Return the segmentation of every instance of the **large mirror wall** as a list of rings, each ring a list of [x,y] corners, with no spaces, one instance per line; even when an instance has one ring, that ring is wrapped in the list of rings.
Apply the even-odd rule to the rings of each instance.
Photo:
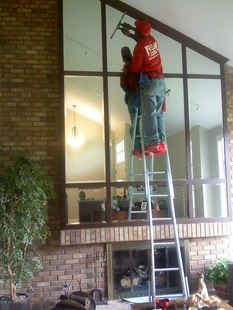
[[[136,41],[124,36],[119,29],[111,36],[123,13],[106,5],[106,11],[101,9],[101,0],[63,0],[64,48],[64,88],[65,130],[66,143],[65,152],[66,174],[66,202],[67,214],[66,225],[105,223],[128,220],[128,212],[130,187],[127,182],[131,180],[132,142],[129,131],[131,123],[127,107],[124,101],[124,94],[119,81],[123,66],[121,55],[121,48],[126,45],[133,51]],[[188,220],[203,218],[228,217],[227,196],[227,182],[223,128],[222,97],[222,85],[219,64],[187,47],[183,49],[182,44],[152,29],[152,34],[158,41],[164,69],[167,93],[166,97],[167,109],[165,113],[166,133],[174,183],[176,216]],[[141,190],[142,176],[135,180],[133,205],[140,208],[144,199]],[[154,156],[153,161],[154,170],[166,170],[166,161],[164,156]],[[169,215],[169,205],[165,198],[152,201],[159,209]],[[134,157],[134,172],[143,172],[143,163]],[[73,146],[69,141],[74,134],[84,141],[80,146]],[[132,24],[136,21],[126,14],[123,21]],[[102,12],[106,12],[106,25],[102,28]],[[166,192],[166,186],[161,185],[155,190],[162,193]],[[107,41],[102,43],[102,34],[106,31]],[[183,68],[184,58],[187,64]]]

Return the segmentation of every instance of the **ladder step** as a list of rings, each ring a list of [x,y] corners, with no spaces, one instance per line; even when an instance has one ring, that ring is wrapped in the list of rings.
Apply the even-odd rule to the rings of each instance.
[[[152,300],[155,300],[156,296],[160,298],[167,298],[171,299],[188,298],[188,291],[187,278],[185,278],[183,269],[182,260],[179,242],[179,238],[176,221],[174,202],[174,192],[169,155],[167,150],[165,153],[167,166],[165,170],[157,171],[153,171],[154,161],[156,160],[154,155],[150,161],[146,159],[146,153],[144,148],[142,153],[143,173],[133,173],[133,166],[135,156],[131,155],[130,177],[130,181],[135,181],[137,175],[139,180],[143,178],[145,186],[141,186],[142,191],[135,191],[134,186],[129,187],[129,195],[130,199],[129,204],[129,220],[131,220],[131,215],[135,213],[138,214],[143,214],[147,213],[147,218],[149,223],[150,235],[150,261],[152,265],[151,271],[151,294]],[[156,273],[163,272],[171,272],[174,271],[178,271],[180,275],[181,288],[179,291],[168,288],[167,294],[156,294]],[[177,266],[173,267],[155,268],[155,253],[157,249],[165,248],[168,247],[176,247],[177,261]],[[174,241],[168,241],[170,242],[156,240],[156,236],[154,228],[158,221],[167,221],[169,225],[173,225],[174,233]],[[152,207],[151,198],[155,198],[156,203],[160,200],[156,198],[167,198],[170,212],[169,217],[163,218],[154,218]],[[144,195],[147,206],[146,210],[134,209],[133,195]],[[140,135],[136,134],[136,130],[137,122],[134,123],[133,132],[133,150],[135,145],[135,137],[141,137],[142,145],[144,145],[144,137],[142,122],[143,124],[143,118],[140,124]],[[165,190],[155,190],[156,188],[153,182],[162,187],[167,187],[164,193],[160,193]],[[137,121],[139,116],[139,112],[137,108]],[[181,294],[180,290],[183,291]]]
[[[163,246],[161,247],[168,246],[172,246],[176,244],[174,241],[169,241],[171,242],[154,242],[153,245],[158,247],[159,246]]]
[[[169,197],[169,195],[167,194],[152,194],[149,196],[154,197]]]
[[[151,175],[159,174],[159,175],[163,174],[167,174],[167,171],[149,171],[148,174]]]
[[[170,271],[179,271],[179,267],[171,267],[169,268],[155,268],[154,271],[155,272]]]
[[[156,296],[159,298],[167,298],[171,300],[174,299],[180,299],[186,297],[181,293],[178,293],[174,294],[160,294]]]
[[[131,175],[136,176],[144,176],[144,174],[142,173],[134,173]]]
[[[161,218],[155,217],[157,218],[152,218],[152,221],[163,221],[170,220],[171,222],[172,218],[171,217]]]

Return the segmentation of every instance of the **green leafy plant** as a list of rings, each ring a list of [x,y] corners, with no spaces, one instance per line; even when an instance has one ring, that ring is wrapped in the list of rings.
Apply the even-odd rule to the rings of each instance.
[[[218,258],[220,259],[215,260],[211,266],[207,266],[204,271],[206,282],[211,282],[215,285],[219,284],[221,282],[228,283],[228,265],[229,263],[233,263],[229,258]]]
[[[30,288],[30,279],[40,271],[42,267],[40,256],[35,249],[37,245],[45,242],[50,233],[49,229],[46,225],[47,216],[46,211],[46,203],[48,199],[55,198],[55,192],[51,181],[48,177],[45,170],[36,158],[35,153],[31,158],[28,154],[10,153],[9,160],[0,161],[0,277],[4,282],[10,284],[10,301],[14,301],[16,297],[16,287],[21,287],[21,283],[27,283]]]

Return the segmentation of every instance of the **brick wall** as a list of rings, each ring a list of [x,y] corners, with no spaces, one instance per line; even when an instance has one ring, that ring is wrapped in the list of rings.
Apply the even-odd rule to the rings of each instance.
[[[118,235],[114,229],[105,232],[92,230],[85,234],[85,242],[78,237],[80,231],[61,232],[61,237],[65,237],[65,243],[60,238],[61,216],[60,209],[61,167],[63,167],[62,158],[62,107],[60,80],[60,67],[61,63],[60,52],[59,13],[60,15],[59,0],[12,0],[0,2],[0,80],[0,147],[13,150],[21,150],[36,151],[46,166],[54,182],[58,196],[57,201],[49,206],[49,224],[52,234],[47,243],[40,251],[44,268],[38,276],[32,279],[33,290],[24,287],[18,292],[29,292],[31,299],[31,309],[46,309],[55,304],[60,294],[64,292],[63,284],[74,278],[81,279],[82,289],[88,292],[97,287],[96,280],[96,265],[94,261],[94,251],[105,251],[105,241],[99,238],[104,234],[113,239]],[[227,255],[233,253],[232,233],[229,238],[225,225],[217,224],[217,233],[212,234],[210,227],[203,224],[195,228],[191,225],[182,227],[182,233],[190,239],[190,246],[191,288],[196,286],[197,270],[203,269],[204,264],[209,264],[210,260],[222,254]],[[233,160],[233,68],[227,67],[227,110],[229,130],[230,152],[231,163]],[[101,268],[102,290],[105,291],[105,266]],[[138,228],[137,237],[145,236],[145,228]],[[7,288],[0,282],[0,294],[7,293]],[[88,236],[94,232],[95,238],[93,243],[89,242]],[[164,237],[168,234],[165,227],[163,231]],[[203,230],[207,238],[202,237]],[[233,174],[231,164],[231,174]]]

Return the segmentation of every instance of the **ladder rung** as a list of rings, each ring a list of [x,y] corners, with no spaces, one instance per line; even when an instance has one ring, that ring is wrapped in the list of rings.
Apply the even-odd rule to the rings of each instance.
[[[149,196],[154,197],[169,197],[169,195],[167,194],[152,194]]]
[[[144,174],[140,173],[134,173],[130,176],[144,176]]]
[[[173,241],[169,241],[171,242],[154,242],[153,244],[157,246],[164,246],[162,247],[166,246],[169,246],[177,244]]]
[[[156,217],[157,218],[152,218],[152,221],[161,221],[172,220],[172,218],[168,217],[164,218],[160,218]]]
[[[148,174],[153,174],[151,175],[158,174],[167,174],[167,171],[157,171],[151,172],[153,171],[149,171]]]
[[[172,267],[168,268],[156,268],[155,267],[154,272],[169,271],[175,271],[179,270],[179,267]]]
[[[142,191],[136,191],[134,186],[129,187],[130,202],[129,203],[129,220],[131,220],[131,215],[135,214],[143,214],[147,213],[147,218],[149,218],[150,237],[151,241],[150,246],[150,251],[152,268],[151,277],[152,298],[154,299],[158,296],[164,298],[175,299],[188,297],[188,291],[187,278],[185,278],[184,274],[180,249],[178,231],[176,228],[176,217],[174,207],[174,191],[171,170],[169,155],[167,149],[166,158],[167,166],[165,170],[153,171],[154,163],[154,155],[151,161],[146,161],[146,153],[143,147],[143,173],[133,173],[134,156],[132,154],[131,158],[130,181],[135,181],[137,175],[139,180],[143,177],[145,185]],[[180,274],[181,287],[183,292],[169,289],[168,294],[156,294],[156,277],[159,272],[169,272],[178,271]],[[166,247],[176,247],[177,261],[177,267],[155,268],[155,250]],[[157,223],[157,221],[161,221],[169,223],[169,225],[173,225],[174,233],[174,241],[162,241],[156,240],[156,236],[154,234],[154,227]],[[159,218],[153,216],[151,201],[151,198],[155,198],[156,202],[160,198],[167,198],[169,201],[169,208],[170,212],[169,217]],[[148,205],[146,210],[134,209],[133,196],[143,194]],[[141,137],[142,145],[144,145],[144,137],[142,121],[140,123],[140,135],[136,135],[136,126],[137,122],[134,123],[133,134],[133,149],[135,145],[135,137]],[[161,182],[162,187],[167,187],[163,194],[159,190],[155,192],[154,181],[157,185]],[[137,118],[142,116],[138,116],[138,108],[137,111]],[[150,163],[149,167],[146,166]]]
[[[156,296],[159,298],[167,298],[171,300],[174,299],[180,299],[185,297],[182,293],[179,293],[175,294],[160,294]]]
[[[137,194],[145,194],[145,193],[144,189],[143,191],[138,191],[132,190],[132,193]]]

